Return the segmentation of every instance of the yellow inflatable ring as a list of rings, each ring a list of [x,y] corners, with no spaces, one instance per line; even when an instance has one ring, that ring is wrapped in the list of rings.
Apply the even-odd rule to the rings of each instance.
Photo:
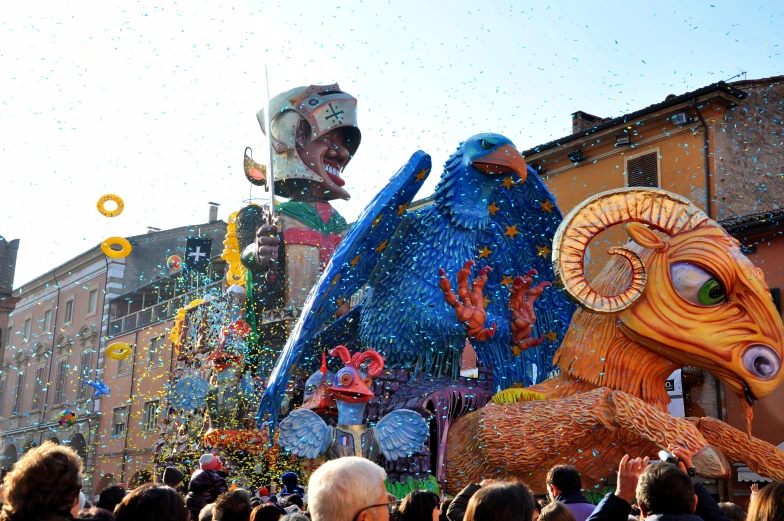
[[[115,360],[122,360],[126,359],[130,356],[132,352],[132,348],[126,343],[121,342],[117,342],[110,345],[106,347],[105,352],[108,357]]]
[[[109,217],[114,217],[118,216],[123,212],[124,208],[124,203],[123,199],[118,196],[114,194],[105,194],[98,200],[97,204],[97,208],[100,213],[104,216]],[[115,202],[117,206],[115,210],[110,210],[106,209],[105,204],[110,201]]]
[[[106,256],[112,258],[123,258],[129,255],[132,249],[130,242],[124,238],[120,237],[111,237],[101,242],[101,249]],[[114,245],[119,245],[122,250],[116,250],[111,247]]]

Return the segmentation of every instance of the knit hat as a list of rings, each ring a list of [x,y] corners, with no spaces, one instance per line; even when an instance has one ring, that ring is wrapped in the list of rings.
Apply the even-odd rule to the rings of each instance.
[[[221,467],[221,463],[218,457],[211,453],[201,455],[199,462],[200,468],[203,470],[219,470]]]
[[[171,466],[165,468],[163,473],[162,480],[164,484],[171,487],[175,487],[183,481],[184,477],[183,473],[175,467]]]

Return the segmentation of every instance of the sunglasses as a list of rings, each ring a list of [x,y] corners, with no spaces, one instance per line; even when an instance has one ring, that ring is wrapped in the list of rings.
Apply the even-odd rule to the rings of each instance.
[[[356,521],[361,513],[366,510],[373,508],[382,506],[386,507],[389,514],[393,514],[396,512],[399,501],[391,501],[389,502],[383,503],[370,505],[363,508],[353,517],[354,521]]]

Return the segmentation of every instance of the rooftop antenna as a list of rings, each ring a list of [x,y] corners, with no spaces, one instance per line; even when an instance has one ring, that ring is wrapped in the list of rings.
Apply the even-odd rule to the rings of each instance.
[[[730,82],[728,81],[730,81],[737,78],[743,77],[743,81],[744,80],[748,79],[746,78],[747,74],[746,71],[742,71],[740,72],[734,76],[731,77],[724,81]]]

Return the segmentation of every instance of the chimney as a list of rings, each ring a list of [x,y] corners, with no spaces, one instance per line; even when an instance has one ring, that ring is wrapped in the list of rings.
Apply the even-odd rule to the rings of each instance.
[[[581,133],[590,129],[598,125],[606,119],[582,111],[578,111],[572,114],[572,122],[573,128],[572,133],[575,134]]]
[[[214,202],[209,202],[209,223],[213,223],[218,221],[218,208],[221,204]]]

